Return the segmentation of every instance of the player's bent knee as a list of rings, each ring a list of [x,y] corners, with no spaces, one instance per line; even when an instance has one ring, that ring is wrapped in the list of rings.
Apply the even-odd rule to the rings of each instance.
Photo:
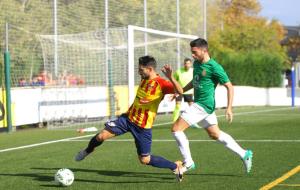
[[[214,126],[211,126],[207,128],[206,129],[206,130],[208,134],[211,139],[218,140],[220,135],[220,131],[217,125],[212,125]]]
[[[217,132],[208,132],[209,137],[214,140],[218,140],[219,138],[219,133]]]
[[[145,165],[149,164],[150,160],[150,155],[146,156],[139,156],[139,160],[141,164]]]
[[[179,131],[179,128],[177,124],[176,123],[178,122],[175,122],[172,127],[171,130],[171,132],[174,132]]]
[[[179,117],[175,123],[173,125],[171,130],[172,132],[183,131],[190,126],[183,120],[183,119]]]
[[[179,117],[173,125],[171,129],[171,132],[183,131],[181,128],[180,123],[180,119]]]
[[[98,133],[96,137],[96,140],[99,141],[103,141],[103,139],[101,133]]]
[[[218,139],[218,135],[214,133],[210,134],[209,133],[209,137],[214,140],[217,140]]]
[[[99,141],[104,141],[115,136],[114,134],[106,130],[102,130],[97,136],[96,139]]]

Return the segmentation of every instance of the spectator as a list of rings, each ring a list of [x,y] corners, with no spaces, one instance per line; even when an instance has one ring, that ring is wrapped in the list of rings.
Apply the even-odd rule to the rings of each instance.
[[[28,84],[25,78],[20,78],[18,82],[18,86],[20,87],[24,87],[29,85]]]
[[[42,77],[40,76],[34,75],[31,82],[31,86],[45,86],[45,82],[44,82]]]

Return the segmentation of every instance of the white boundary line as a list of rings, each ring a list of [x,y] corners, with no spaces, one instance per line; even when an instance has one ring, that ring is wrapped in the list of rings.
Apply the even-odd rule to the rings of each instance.
[[[260,113],[269,112],[283,110],[296,109],[298,108],[287,107],[289,108],[284,107],[286,108],[281,108],[273,109],[263,110],[257,111],[247,112],[235,113],[234,116],[239,115],[244,115],[249,114]],[[165,122],[167,123],[162,123],[154,125],[152,126],[159,126],[168,124],[172,124],[174,122]],[[216,117],[225,117],[225,115],[219,115]]]
[[[300,142],[300,140],[286,140],[268,139],[259,139],[255,140],[235,140],[238,142],[290,142],[292,143],[297,142],[295,143]],[[132,142],[135,140],[133,139],[111,139],[106,141],[117,142]],[[153,139],[152,142],[175,142],[175,140],[171,139]],[[192,140],[189,140],[189,142],[215,142],[215,140],[205,140],[196,139]],[[89,141],[88,139],[82,140],[72,139],[67,141],[74,142],[84,142]]]
[[[83,138],[92,136],[95,134],[90,134],[92,135],[88,135],[77,137],[68,138],[57,140],[49,141],[41,143],[38,143],[29,145],[21,146],[13,148],[4,149],[0,150],[0,154],[2,152],[6,152],[14,150],[29,148],[43,145],[50,144],[54,143],[67,141]]]
[[[50,141],[39,143],[28,145],[11,148],[4,149],[0,150],[0,153],[5,152],[22,149],[34,147],[50,144],[55,143],[69,141],[77,139],[81,139],[82,138],[94,136],[96,134],[89,134],[91,135],[87,135],[78,137],[74,137],[57,140]],[[287,108],[282,108],[263,110],[258,111],[246,112],[237,113],[234,115],[243,115],[248,114],[259,113],[275,111],[281,110],[296,109],[294,108],[289,107]],[[172,124],[172,122],[165,122],[167,123],[163,123],[154,125],[152,126],[157,126],[169,124]],[[281,140],[281,142],[289,141],[290,140]],[[226,115],[221,115],[217,117],[223,117]],[[262,140],[265,142],[271,141],[269,140]],[[298,140],[291,140],[291,141],[298,142]],[[120,138],[119,142],[121,140]],[[255,140],[252,141],[255,142]],[[117,141],[116,139],[115,141]],[[155,141],[154,139],[153,141]],[[200,139],[199,141],[201,141]],[[247,141],[249,141],[248,139]],[[279,139],[278,141],[280,141]]]

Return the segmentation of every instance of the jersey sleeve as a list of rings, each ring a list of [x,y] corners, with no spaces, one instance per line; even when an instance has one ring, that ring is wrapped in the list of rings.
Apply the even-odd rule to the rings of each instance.
[[[216,66],[215,64],[214,71],[213,75],[216,77],[220,84],[224,84],[228,82],[230,82],[230,80],[227,74],[221,65],[217,64]]]
[[[170,81],[160,78],[162,79],[157,80],[157,81],[159,84],[161,88],[163,94],[171,94],[175,93],[174,87],[172,83]]]

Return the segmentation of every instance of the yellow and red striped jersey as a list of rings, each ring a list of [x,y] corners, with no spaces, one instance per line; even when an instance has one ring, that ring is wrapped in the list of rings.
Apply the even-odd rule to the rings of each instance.
[[[151,128],[157,113],[158,108],[161,101],[164,97],[165,94],[175,93],[174,92],[173,84],[169,81],[166,80],[159,76],[155,78],[150,80],[145,80],[144,78],[141,82],[137,91],[137,94],[133,103],[127,112],[129,120],[142,128]]]

